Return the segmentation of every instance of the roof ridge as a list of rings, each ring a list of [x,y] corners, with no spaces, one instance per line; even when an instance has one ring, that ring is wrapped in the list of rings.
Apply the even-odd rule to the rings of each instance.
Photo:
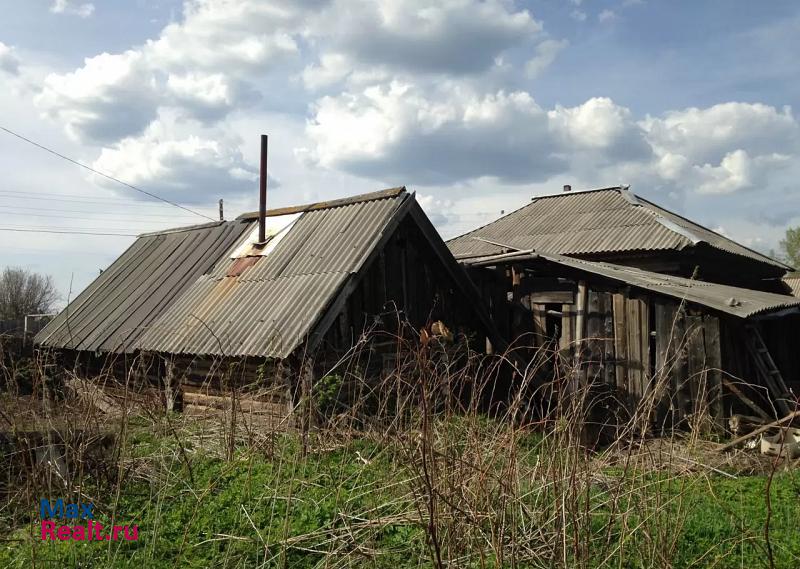
[[[206,223],[182,226],[137,234],[137,238],[178,233],[214,227],[228,222],[224,220],[220,220],[218,221],[208,222]]]
[[[374,201],[382,199],[393,198],[407,191],[405,186],[401,186],[368,193],[360,194],[338,199],[316,202],[300,205],[271,209],[266,211],[266,216],[270,217],[337,207],[370,201]],[[238,216],[235,220],[249,220],[258,219],[260,213],[256,211],[244,213]]]
[[[658,212],[651,209],[640,203],[637,207],[642,207],[645,212],[650,215],[662,226],[670,231],[671,231],[690,241],[692,245],[702,242],[706,243],[706,241],[697,235],[688,228],[686,228],[666,218]]]
[[[556,192],[533,197],[531,201],[535,201],[541,199],[545,199],[575,195],[581,195],[606,191],[617,191],[619,192],[629,187],[620,185],[618,186],[614,186],[598,188],[594,188],[579,190],[575,190]]]
[[[637,198],[641,201],[648,205],[667,212],[691,224],[696,226],[738,246],[764,258],[772,262],[780,265],[788,269],[793,269],[790,266],[759,251],[745,245],[740,242],[707,227],[700,223],[659,205],[644,198]],[[666,219],[659,213],[646,208],[653,213],[660,222],[663,220],[678,225]],[[698,237],[698,242],[708,243],[713,247],[707,240]],[[687,232],[694,235],[694,233],[688,228],[682,228]]]

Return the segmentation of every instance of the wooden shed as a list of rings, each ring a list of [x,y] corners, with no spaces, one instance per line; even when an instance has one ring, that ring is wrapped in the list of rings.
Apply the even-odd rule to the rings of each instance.
[[[570,257],[635,267],[654,272],[773,292],[785,292],[787,286],[780,280],[792,267],[739,243],[698,223],[633,193],[628,187],[613,187],[582,191],[570,191],[535,197],[528,204],[490,223],[448,241],[448,246],[458,259],[529,249],[565,255]]]
[[[367,330],[396,333],[401,325],[418,330],[433,321],[445,321],[456,338],[469,339],[484,347],[486,337],[498,338],[475,288],[431,224],[412,193],[397,188],[342,199],[266,211],[266,241],[259,241],[259,213],[245,214],[235,220],[144,234],[36,336],[36,345],[89,375],[111,362],[115,376],[124,380],[133,361],[146,368],[138,374],[160,384],[169,396],[191,402],[217,402],[232,385],[273,386],[280,414],[286,415],[301,388],[307,388],[356,343]],[[364,374],[380,374],[385,360],[392,358],[373,343],[374,356]]]
[[[719,425],[733,413],[768,416],[783,415],[793,409],[800,389],[800,354],[796,339],[800,330],[800,298],[785,295],[671,276],[620,265],[525,250],[461,260],[490,305],[495,322],[502,335],[531,356],[541,349],[552,355],[554,373],[569,368],[567,389],[585,385],[604,386],[629,410],[646,400],[652,403],[651,425],[658,427],[679,425],[703,412]]]

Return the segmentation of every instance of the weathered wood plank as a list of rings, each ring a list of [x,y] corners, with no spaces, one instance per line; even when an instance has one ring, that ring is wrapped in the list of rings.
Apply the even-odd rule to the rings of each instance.
[[[575,300],[575,293],[570,290],[554,290],[550,291],[544,290],[534,291],[530,293],[531,303],[549,304],[573,304]]]
[[[650,324],[649,299],[638,299],[638,305],[640,332],[639,336],[641,341],[640,354],[641,378],[642,386],[641,390],[643,398],[648,396],[651,390],[651,382],[652,378],[650,362]]]
[[[586,332],[587,378],[590,383],[595,381],[601,369],[601,326],[600,303],[600,295],[597,291],[591,290],[588,292],[587,303]]]
[[[658,300],[654,306],[656,335],[655,342],[655,372],[653,380],[654,387],[657,391],[655,398],[657,402],[656,424],[660,426],[665,424],[670,417],[670,411],[674,411],[674,383],[672,379],[672,369],[674,362],[673,358],[675,353],[672,331],[675,314],[675,308],[674,303],[668,300]]]
[[[586,384],[585,368],[583,366],[583,342],[585,335],[585,327],[587,296],[587,286],[586,281],[579,281],[578,286],[578,294],[576,302],[576,313],[574,343],[575,375],[573,389],[577,389]]]
[[[689,314],[685,317],[686,323],[686,345],[688,368],[688,384],[693,415],[704,409],[707,401],[707,385],[705,369],[705,351],[703,343],[702,324],[702,316]]]
[[[626,301],[626,320],[627,324],[626,328],[628,353],[628,390],[636,404],[641,400],[642,393],[641,346],[642,344],[640,336],[640,320],[637,300],[628,298]]]
[[[568,358],[572,353],[572,344],[574,337],[575,317],[573,305],[562,305],[561,330],[559,342],[559,347],[562,357]]]
[[[717,430],[722,430],[724,426],[724,413],[721,362],[721,348],[719,324],[719,320],[716,316],[704,315],[704,336],[706,363],[708,369],[709,401],[710,410]]]
[[[686,328],[685,316],[682,309],[676,309],[673,316],[671,347],[670,355],[673,361],[671,372],[676,409],[675,422],[681,421],[691,413],[691,401],[688,386],[688,366]]]
[[[628,371],[627,324],[626,299],[622,293],[614,293],[613,298],[614,343],[616,366],[615,372],[617,388],[627,393],[628,391]]]
[[[543,304],[532,304],[533,328],[536,348],[544,346],[547,340],[546,319],[546,306]]]
[[[601,329],[603,337],[603,356],[604,378],[606,383],[612,386],[616,385],[615,379],[616,375],[615,362],[614,335],[613,298],[612,293],[603,292],[600,299],[602,318],[601,325]]]

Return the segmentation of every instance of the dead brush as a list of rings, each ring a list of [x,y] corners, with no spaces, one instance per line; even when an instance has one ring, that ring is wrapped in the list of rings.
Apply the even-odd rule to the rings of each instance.
[[[12,451],[30,457],[43,448],[64,457],[68,467],[59,473],[54,456],[22,461],[4,457],[3,519],[13,519],[10,509],[28,512],[40,496],[73,496],[96,501],[114,518],[129,484],[146,484],[150,489],[149,510],[156,521],[173,507],[176,494],[188,507],[191,515],[170,559],[176,566],[191,558],[196,549],[223,543],[243,545],[263,567],[289,567],[297,555],[309,555],[316,567],[356,567],[375,564],[399,552],[385,548],[384,535],[407,527],[422,536],[423,552],[410,540],[400,554],[434,567],[674,567],[694,490],[711,485],[715,477],[731,475],[727,463],[709,461],[700,428],[687,437],[657,424],[667,370],[659,370],[651,392],[633,407],[589,382],[578,390],[571,387],[579,370],[571,360],[552,367],[554,355],[547,346],[532,357],[517,357],[524,349],[513,346],[503,353],[489,356],[472,352],[466,342],[421,344],[413,333],[392,336],[394,353],[377,378],[363,371],[376,367],[375,339],[386,344],[386,333],[370,332],[326,372],[333,387],[323,394],[318,390],[297,393],[294,428],[257,421],[244,403],[243,392],[258,400],[258,386],[245,386],[241,368],[225,368],[225,382],[237,388],[226,404],[206,414],[164,412],[134,374],[140,362],[132,361],[122,381],[109,368],[89,381],[71,372],[54,382],[49,361],[40,361],[32,397],[2,409],[9,433],[35,425],[49,432],[84,434],[41,441]],[[223,475],[201,483],[197,470],[210,459],[224,462],[223,473],[253,469],[259,460],[270,460],[273,485],[253,487],[235,509],[244,529],[199,536],[189,530],[201,518],[204,503],[226,483]],[[293,525],[302,508],[318,509],[333,502],[335,514],[312,529],[297,531]],[[764,544],[761,536],[742,532],[739,542],[719,544],[694,561],[720,560],[741,544]],[[317,479],[304,474],[327,455],[343,456]],[[113,437],[94,463],[89,459],[92,437]],[[155,560],[160,528],[150,527],[148,556]],[[109,547],[106,563],[112,566],[119,554]],[[34,551],[38,544],[31,537],[24,546]],[[232,561],[230,566],[250,566],[254,563]],[[366,441],[371,451],[353,445]]]

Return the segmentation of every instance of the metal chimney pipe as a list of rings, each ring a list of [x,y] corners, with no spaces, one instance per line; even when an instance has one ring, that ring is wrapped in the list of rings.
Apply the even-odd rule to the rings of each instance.
[[[259,218],[259,244],[266,241],[265,225],[266,211],[267,185],[267,165],[268,143],[268,135],[261,134],[261,141],[260,170],[260,189]]]
[[[570,192],[572,188],[571,189],[571,185],[564,185],[563,187],[563,191],[566,192]]]

